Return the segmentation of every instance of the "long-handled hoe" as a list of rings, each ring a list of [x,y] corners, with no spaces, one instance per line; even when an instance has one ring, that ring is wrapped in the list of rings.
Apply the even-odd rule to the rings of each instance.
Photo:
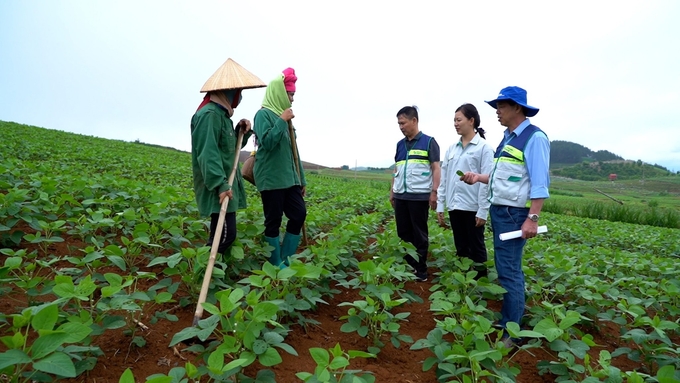
[[[226,212],[229,200],[227,196],[222,203],[221,206],[218,219],[217,227],[215,231],[210,253],[209,260],[205,272],[201,289],[200,291],[192,326],[196,327],[201,319],[204,309],[202,305],[206,300],[218,249],[221,235],[224,229]],[[228,182],[230,186],[233,184],[233,180],[235,176],[239,161],[241,146],[243,138],[243,133],[242,129],[239,129],[238,138],[236,146],[236,151],[233,168],[229,177]]]

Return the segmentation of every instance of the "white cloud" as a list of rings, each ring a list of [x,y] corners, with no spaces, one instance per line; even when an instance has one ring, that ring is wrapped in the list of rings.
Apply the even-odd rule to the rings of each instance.
[[[306,160],[332,166],[349,165],[390,166],[396,143],[401,137],[394,114],[404,105],[418,104],[421,111],[421,130],[436,137],[443,149],[457,138],[452,126],[453,110],[464,102],[477,105],[489,141],[495,146],[502,133],[492,108],[484,103],[506,85],[520,85],[529,91],[529,103],[542,109],[532,121],[543,128],[551,138],[577,142],[594,150],[607,149],[624,157],[680,167],[674,110],[678,103],[680,52],[675,49],[679,28],[680,5],[671,0],[616,2],[575,1],[564,3],[537,1],[440,2],[436,1],[348,1],[340,3],[297,1],[224,2],[135,1],[101,2],[78,1],[46,2],[12,0],[0,3],[0,45],[4,49],[0,67],[0,119],[111,138],[142,141],[189,150],[189,121],[202,96],[197,90],[229,56],[267,82],[285,67],[294,66],[299,77],[294,111],[301,156]],[[251,118],[259,107],[264,89],[247,90],[234,116]]]

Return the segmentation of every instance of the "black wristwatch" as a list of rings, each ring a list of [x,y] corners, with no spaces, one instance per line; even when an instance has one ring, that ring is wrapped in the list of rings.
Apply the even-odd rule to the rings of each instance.
[[[537,214],[529,214],[527,218],[530,220],[534,222],[538,222],[539,218],[539,215]]]

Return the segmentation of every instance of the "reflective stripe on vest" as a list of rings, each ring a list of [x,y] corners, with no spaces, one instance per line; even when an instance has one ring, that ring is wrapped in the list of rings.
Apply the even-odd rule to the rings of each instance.
[[[494,168],[490,176],[489,195],[489,200],[492,204],[497,205],[520,207],[529,207],[531,203],[530,198],[530,192],[531,186],[525,162],[524,151],[529,140],[536,132],[542,132],[539,128],[533,125],[529,125],[519,136],[515,136],[505,142],[501,142],[495,153]]]
[[[397,145],[397,152],[395,156],[395,168],[393,188],[393,193],[430,193],[432,186],[431,168],[429,158],[429,146],[432,138],[420,132],[418,137],[410,150],[406,149],[406,139],[401,140]]]

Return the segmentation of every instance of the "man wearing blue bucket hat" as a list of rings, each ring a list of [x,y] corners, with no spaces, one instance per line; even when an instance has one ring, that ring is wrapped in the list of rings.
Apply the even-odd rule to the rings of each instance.
[[[479,174],[468,172],[460,178],[468,184],[479,182],[489,184],[489,193],[491,225],[494,233],[494,256],[499,282],[506,291],[504,295],[499,326],[505,328],[508,322],[521,323],[525,306],[525,282],[522,267],[523,248],[527,239],[535,237],[537,233],[539,216],[544,200],[548,198],[550,146],[547,136],[541,129],[531,123],[527,117],[534,117],[540,109],[527,104],[527,91],[514,85],[502,89],[495,99],[486,102],[495,109],[500,124],[506,127],[503,138],[495,153],[494,166],[490,174]],[[499,238],[499,234],[517,230],[522,230],[522,237],[503,241]],[[504,343],[506,347],[513,347],[517,341],[510,338],[505,334]]]

